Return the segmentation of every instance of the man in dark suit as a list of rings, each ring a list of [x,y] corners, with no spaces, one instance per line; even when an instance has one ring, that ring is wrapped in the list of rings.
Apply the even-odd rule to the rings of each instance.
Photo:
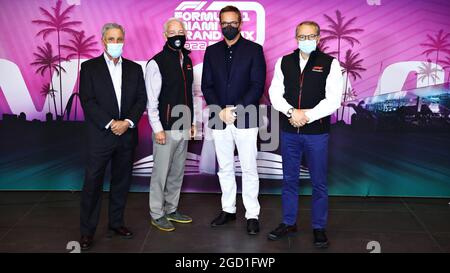
[[[244,39],[240,34],[242,19],[240,11],[235,6],[227,6],[220,11],[220,20],[224,40],[208,47],[204,57],[202,81],[202,92],[211,112],[209,123],[214,141],[219,168],[218,174],[222,193],[222,211],[211,223],[211,227],[217,227],[236,219],[236,185],[234,167],[234,152],[236,144],[242,171],[242,196],[246,211],[247,227],[248,234],[257,234],[259,230],[258,218],[260,210],[258,199],[259,187],[259,180],[256,161],[257,153],[258,117],[257,108],[264,89],[266,70],[265,60],[262,47],[254,42]],[[213,110],[221,108],[218,112]]]
[[[85,62],[81,65],[80,80],[80,98],[86,121],[88,141],[88,157],[84,184],[81,199],[80,220],[81,236],[80,245],[83,250],[89,249],[92,245],[100,214],[104,175],[107,165],[111,160],[111,181],[109,203],[109,229],[108,236],[118,235],[124,238],[132,238],[133,234],[124,224],[124,210],[132,176],[133,156],[138,139],[137,125],[146,107],[147,98],[143,73],[141,66],[131,61],[121,57],[124,38],[124,28],[116,23],[107,23],[102,30],[102,40],[105,50],[103,54]]]

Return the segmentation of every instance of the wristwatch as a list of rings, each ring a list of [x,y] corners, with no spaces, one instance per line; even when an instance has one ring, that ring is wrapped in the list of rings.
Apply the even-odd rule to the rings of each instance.
[[[292,115],[294,108],[290,108],[287,112],[287,117],[290,118],[292,117]]]

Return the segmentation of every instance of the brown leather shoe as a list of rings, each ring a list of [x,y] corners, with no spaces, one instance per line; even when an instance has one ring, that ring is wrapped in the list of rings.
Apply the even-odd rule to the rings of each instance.
[[[113,235],[117,235],[124,239],[129,239],[133,238],[134,234],[126,227],[122,226],[123,227],[115,228],[109,228],[109,231],[107,237],[111,238]]]
[[[88,250],[92,247],[93,241],[93,236],[88,236],[82,235],[81,238],[79,242],[80,244],[81,250]]]

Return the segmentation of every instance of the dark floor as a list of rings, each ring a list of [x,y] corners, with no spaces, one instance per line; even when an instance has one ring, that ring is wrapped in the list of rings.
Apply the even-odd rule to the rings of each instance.
[[[246,234],[242,201],[238,195],[238,220],[228,226],[218,229],[209,228],[209,224],[219,210],[220,194],[181,194],[180,211],[193,216],[194,222],[188,225],[176,224],[176,231],[169,233],[160,231],[151,226],[148,211],[148,193],[130,193],[126,213],[126,223],[135,233],[133,240],[125,240],[118,238],[106,239],[108,193],[104,193],[103,212],[95,239],[95,244],[91,252],[276,252],[370,252],[366,248],[369,241],[379,241],[382,252],[450,252],[450,204],[448,199],[393,198],[330,197],[330,208],[328,234],[331,244],[328,250],[317,250],[312,247],[312,236],[310,226],[310,197],[300,196],[299,231],[297,236],[273,242],[267,240],[266,235],[280,222],[281,212],[280,196],[274,195],[260,196],[261,210],[261,233],[255,237]],[[67,242],[79,239],[79,192],[0,192],[0,252],[68,252],[66,248]]]

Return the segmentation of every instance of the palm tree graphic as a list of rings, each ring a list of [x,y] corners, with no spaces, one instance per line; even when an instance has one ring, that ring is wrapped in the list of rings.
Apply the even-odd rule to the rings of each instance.
[[[38,46],[38,52],[33,54],[35,57],[35,61],[31,63],[32,66],[36,66],[38,67],[36,71],[37,74],[41,74],[42,77],[47,70],[48,72],[50,82],[51,90],[53,90],[53,95],[55,93],[52,78],[52,71],[56,71],[59,76],[61,71],[66,72],[57,62],[61,59],[59,55],[53,55],[53,50],[51,44],[47,42],[44,46]],[[55,114],[57,117],[58,113],[57,111],[55,97],[53,96],[53,98],[55,106]]]
[[[325,14],[324,16],[329,24],[329,29],[325,29],[321,30],[322,33],[327,35],[321,39],[324,43],[331,40],[337,40],[337,58],[339,62],[340,60],[341,41],[345,41],[349,43],[353,47],[355,43],[359,44],[360,42],[355,38],[350,35],[362,32],[365,30],[358,28],[350,28],[357,18],[358,17],[354,17],[346,21],[345,20],[345,16],[343,16],[339,10],[336,10],[336,20]]]
[[[347,98],[348,92],[347,88],[350,75],[354,79],[352,80],[357,80],[357,78],[361,79],[361,74],[359,73],[367,70],[361,66],[363,59],[359,58],[360,54],[352,52],[350,49],[346,51],[345,58],[343,62],[341,62],[341,65],[343,69],[343,73],[346,73],[345,91],[344,94],[343,102],[345,103]],[[341,120],[343,120],[344,113],[343,109],[341,116]]]
[[[55,96],[55,92],[57,92],[56,90],[52,89],[52,88],[49,83],[45,83],[42,87],[41,90],[41,94],[45,97],[49,96],[48,105],[48,110],[49,114],[51,112],[50,105],[50,99],[53,99],[54,106],[55,112],[55,114],[57,110]]]
[[[430,83],[430,77],[433,81],[435,85],[436,84],[436,80],[440,78],[437,76],[437,72],[443,70],[437,69],[435,66],[433,69],[432,64],[430,59],[429,62],[422,62],[422,64],[423,65],[419,66],[419,70],[418,74],[421,75],[418,79],[422,82],[426,79],[428,80],[427,86],[428,85],[429,87]]]
[[[328,51],[330,50],[329,45],[328,47],[326,40],[325,42],[321,39],[318,44],[317,47],[321,52],[331,55],[335,56],[337,53],[337,51]]]
[[[355,89],[350,87],[347,87],[344,96],[346,96],[347,100],[347,101],[351,101],[356,99],[358,95],[356,93]],[[352,111],[348,111],[348,113],[347,118],[350,119],[350,112]]]
[[[72,33],[76,31],[71,28],[81,24],[81,21],[70,21],[70,17],[69,15],[74,9],[75,5],[71,5],[62,11],[62,0],[58,0],[55,6],[51,8],[52,12],[47,10],[42,7],[39,8],[41,12],[45,19],[34,20],[31,22],[45,27],[38,32],[36,36],[42,35],[44,41],[48,35],[52,33],[56,32],[57,36],[58,56],[58,64],[61,68],[61,33]],[[60,109],[62,114],[63,108],[62,97],[63,93],[62,82],[62,74],[59,78],[60,84]]]
[[[73,32],[72,37],[69,41],[69,45],[62,45],[60,46],[70,52],[66,58],[69,59],[77,58],[77,79],[76,84],[77,88],[76,92],[71,96],[78,96],[79,88],[80,61],[81,57],[90,58],[94,57],[90,54],[97,51],[97,49],[93,48],[97,43],[95,40],[94,42],[95,36],[93,35],[86,38],[83,30],[79,32]],[[77,120],[77,104],[78,100],[75,100],[75,108],[74,119]]]
[[[441,60],[441,64],[442,63],[446,66],[442,67],[446,70],[448,70],[448,73],[447,82],[450,82],[450,57],[448,56],[447,55],[445,60]],[[444,81],[445,79],[445,74],[444,76]]]
[[[442,28],[434,37],[429,34],[427,34],[427,42],[419,44],[422,46],[427,48],[429,48],[424,51],[421,53],[426,55],[427,57],[431,54],[435,52],[436,53],[435,64],[435,68],[434,72],[436,73],[439,71],[437,68],[439,58],[439,54],[443,52],[449,54],[450,54],[450,43],[448,40],[450,37],[450,33],[444,34],[444,30]],[[434,78],[434,79],[438,78],[437,75]]]

